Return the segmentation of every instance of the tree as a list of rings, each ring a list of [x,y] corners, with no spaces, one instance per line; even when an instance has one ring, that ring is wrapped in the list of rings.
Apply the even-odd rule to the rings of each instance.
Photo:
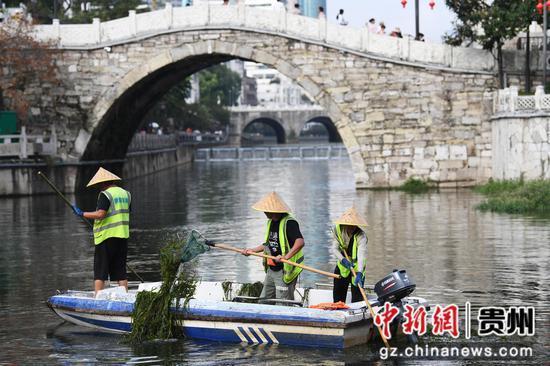
[[[26,91],[34,86],[48,83],[56,84],[58,79],[54,56],[55,51],[50,43],[40,42],[33,38],[31,26],[28,22],[23,20],[9,20],[0,27],[0,63],[3,71],[0,75],[0,110],[7,108],[15,110],[20,120],[27,121],[30,104]]]
[[[99,18],[104,21],[128,16],[128,10],[136,10],[137,6],[142,4],[142,0],[40,0],[32,0],[26,2],[28,10],[32,15],[35,22],[45,24],[50,24],[54,18],[59,19],[64,23],[91,23],[93,18]],[[13,6],[18,6],[20,1],[13,1]],[[143,11],[149,10],[144,7]]]
[[[240,93],[241,79],[239,75],[223,65],[216,65],[198,72],[200,95],[200,102],[191,104],[187,104],[185,100],[189,97],[191,87],[190,78],[185,79],[167,92],[163,97],[145,116],[143,123],[155,121],[165,128],[172,128],[178,130],[183,130],[188,128],[202,130],[218,130],[229,124],[230,115],[227,106],[235,105]]]
[[[72,18],[68,19],[65,19],[65,22],[78,23],[91,23],[94,18],[98,18],[102,21],[105,21],[120,18],[128,16],[129,10],[135,10],[143,2],[139,0],[126,0],[122,1],[118,0],[71,0],[70,4],[70,8],[72,12]]]
[[[239,75],[225,66],[226,65],[219,64],[203,70],[199,74],[200,91],[201,99],[201,103],[211,106],[215,105],[230,106],[236,105],[238,99],[240,94],[241,84],[241,79]]]
[[[506,40],[515,37],[519,32],[527,29],[531,21],[536,4],[536,0],[495,0],[490,3],[485,1],[473,0],[446,0],[446,4],[457,16],[457,21],[454,25],[455,29],[452,34],[446,34],[444,38],[445,42],[452,45],[470,44],[477,41],[483,48],[492,52],[496,51],[500,87],[505,87],[504,78],[502,48]]]

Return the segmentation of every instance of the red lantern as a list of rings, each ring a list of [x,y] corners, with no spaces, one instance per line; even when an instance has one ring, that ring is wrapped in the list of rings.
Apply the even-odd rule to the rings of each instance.
[[[546,2],[547,11],[548,9],[550,12],[550,0]]]
[[[539,14],[543,14],[543,7],[542,0],[539,0],[538,4],[536,6],[537,11]]]
[[[407,1],[408,0],[402,0],[401,3],[404,9],[406,7]]]
[[[435,2],[436,1],[432,0],[429,2],[429,5],[431,9],[432,10],[433,10],[435,6]]]

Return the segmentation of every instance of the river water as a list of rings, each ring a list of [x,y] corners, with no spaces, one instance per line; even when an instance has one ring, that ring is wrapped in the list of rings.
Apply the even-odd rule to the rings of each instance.
[[[479,337],[474,330],[472,339],[429,336],[423,338],[424,344],[467,346],[532,346],[533,357],[509,360],[519,363],[546,363],[549,359],[550,219],[478,212],[475,207],[483,198],[469,190],[452,190],[419,195],[411,195],[395,191],[355,191],[349,162],[345,160],[328,161],[289,161],[198,163],[168,170],[127,182],[126,186],[133,194],[129,264],[148,280],[158,280],[158,251],[168,237],[191,228],[197,229],[209,238],[242,247],[261,244],[266,218],[249,207],[271,189],[278,191],[293,209],[306,241],[306,264],[332,272],[335,261],[330,249],[330,222],[353,203],[367,218],[370,226],[366,282],[372,285],[395,268],[405,269],[418,282],[415,295],[425,297],[433,304],[463,304],[469,300],[475,312],[481,306],[533,306],[536,310],[536,335],[532,337]],[[380,345],[356,347],[342,351],[274,346],[253,346],[184,340],[131,347],[120,342],[120,336],[98,333],[64,323],[46,307],[44,301],[58,290],[92,288],[93,251],[89,231],[55,195],[32,197],[0,199],[0,226],[2,234],[0,253],[0,364],[111,364],[139,362],[194,364],[337,364],[377,361]],[[223,251],[211,251],[197,259],[196,271],[203,280],[236,280],[250,282],[264,279],[260,261]],[[329,282],[324,278],[304,271],[300,283],[306,286]],[[94,208],[95,194],[78,198],[79,205],[88,210]],[[477,364],[480,359],[455,359],[447,364]],[[406,364],[422,364],[429,361],[418,359],[399,361]]]

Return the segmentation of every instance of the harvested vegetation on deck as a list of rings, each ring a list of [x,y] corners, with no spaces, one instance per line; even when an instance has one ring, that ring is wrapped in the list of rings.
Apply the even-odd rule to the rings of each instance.
[[[176,241],[166,245],[161,249],[160,258],[162,285],[158,292],[140,291],[137,296],[132,315],[132,331],[125,338],[130,343],[135,344],[147,341],[162,339],[183,338],[182,328],[177,324],[177,314],[169,309],[175,301],[177,308],[185,308],[189,300],[195,293],[197,281],[193,276],[183,272],[178,273],[182,248],[182,243]]]

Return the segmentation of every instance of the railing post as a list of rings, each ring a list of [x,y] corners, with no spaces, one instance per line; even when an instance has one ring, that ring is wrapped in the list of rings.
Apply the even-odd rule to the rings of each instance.
[[[327,22],[326,17],[323,19],[318,19],[319,39],[324,42],[326,42],[327,36]]]
[[[535,109],[538,110],[542,110],[543,108],[544,88],[542,85],[540,85],[536,87],[536,88],[534,96],[535,102]]]
[[[129,31],[131,36],[136,36],[137,34],[137,20],[136,11],[134,10],[129,10],[129,15],[128,13],[129,21]]]
[[[238,18],[240,25],[246,25],[246,11],[245,2],[246,1],[242,0],[237,3],[238,8]]]
[[[172,28],[173,24],[173,7],[172,3],[168,2],[167,2],[165,6],[165,15],[167,26],[168,29]]]
[[[54,35],[55,37],[59,42],[60,38],[60,23],[59,19],[53,19],[52,22],[52,26],[54,30]]]
[[[92,22],[95,35],[95,40],[97,44],[101,43],[101,20],[98,18],[93,18],[93,20]]]
[[[512,86],[509,88],[510,92],[510,100],[509,98],[510,104],[510,110],[511,112],[515,112],[517,107],[518,92],[518,88],[516,86]]]
[[[20,159],[24,159],[28,157],[27,142],[26,127],[22,125],[21,129],[20,142],[19,140],[20,146]]]
[[[57,138],[55,124],[52,124],[51,129],[51,135],[50,140],[52,155],[56,156],[57,154]]]

